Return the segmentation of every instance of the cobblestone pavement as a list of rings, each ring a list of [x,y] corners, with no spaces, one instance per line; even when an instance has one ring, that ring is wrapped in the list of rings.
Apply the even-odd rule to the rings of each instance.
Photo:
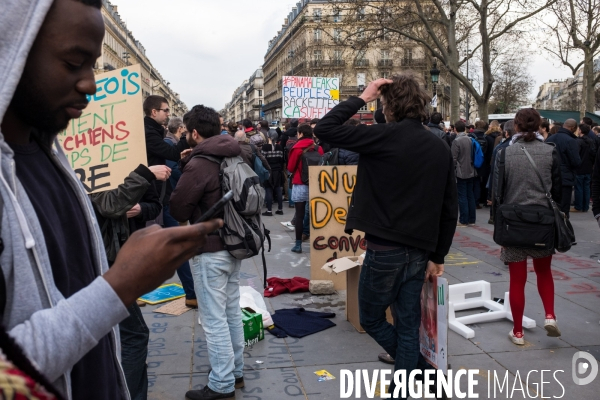
[[[449,331],[449,361],[452,369],[479,369],[475,391],[481,399],[496,398],[528,398],[599,399],[600,375],[590,385],[578,386],[572,380],[572,358],[577,351],[587,351],[600,360],[600,262],[600,231],[590,212],[571,215],[578,242],[568,253],[555,255],[552,262],[555,286],[555,307],[562,338],[548,338],[543,328],[544,314],[536,286],[536,276],[530,263],[526,295],[525,315],[535,320],[538,327],[525,330],[526,344],[518,348],[506,337],[513,324],[508,320],[470,325],[476,336],[469,340]],[[303,307],[313,310],[335,312],[335,327],[301,339],[290,338],[280,339],[266,333],[265,339],[245,351],[245,388],[236,391],[236,398],[257,400],[302,399],[340,399],[340,370],[379,369],[388,366],[377,361],[377,356],[382,350],[368,335],[358,333],[345,319],[345,291],[329,296],[313,296],[308,293],[286,294],[265,300],[271,312],[280,308]],[[203,327],[197,323],[197,311],[189,311],[178,317],[153,313],[154,305],[142,308],[150,333],[148,361],[150,399],[183,399],[186,391],[193,388],[200,389],[206,384],[209,365]],[[450,255],[447,259],[445,276],[450,284],[480,280],[491,281],[493,297],[503,297],[509,286],[508,268],[498,258],[499,248],[492,240],[493,226],[487,224],[489,210],[477,210],[477,226],[457,229]],[[304,254],[291,253],[293,232],[287,230],[279,223],[288,220],[293,210],[285,208],[285,216],[265,217],[265,223],[272,233],[273,249],[266,257],[270,276],[289,277],[298,276],[310,278],[309,243],[303,244]],[[242,263],[242,283],[262,292],[262,265],[259,257]],[[508,385],[501,394],[498,387],[488,393],[488,380],[494,381],[494,372],[502,379],[508,370]],[[314,371],[326,369],[338,379],[319,383]]]

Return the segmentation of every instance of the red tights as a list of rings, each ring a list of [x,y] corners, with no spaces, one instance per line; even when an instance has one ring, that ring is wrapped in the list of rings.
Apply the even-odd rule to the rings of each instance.
[[[519,262],[509,263],[510,281],[509,297],[511,309],[514,321],[513,333],[522,333],[522,320],[524,312],[525,300],[525,296],[524,292],[527,279],[527,260]],[[546,317],[550,316],[555,319],[554,308],[554,286],[551,268],[552,255],[544,258],[533,259],[533,264],[535,272],[537,276],[537,287],[544,306]]]

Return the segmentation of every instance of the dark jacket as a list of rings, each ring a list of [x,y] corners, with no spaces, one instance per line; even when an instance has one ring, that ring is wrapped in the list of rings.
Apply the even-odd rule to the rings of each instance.
[[[495,138],[485,134],[485,132],[480,130],[474,130],[469,136],[479,140],[484,139],[487,144],[485,150],[482,146],[482,151],[484,155],[484,162],[481,168],[478,169],[478,171],[483,171],[488,169],[491,164],[491,160],[493,152]]]
[[[173,218],[179,222],[192,221],[197,221],[201,215],[210,209],[222,196],[220,178],[220,165],[205,158],[193,157],[201,154],[219,158],[240,156],[241,151],[240,146],[236,140],[228,135],[217,135],[208,138],[199,143],[193,150],[191,154],[180,162],[182,170],[182,175],[170,198],[170,211]],[[206,252],[215,252],[225,250],[219,235],[212,234],[208,236],[205,246],[199,249],[199,253]]]
[[[165,135],[165,129],[153,119],[146,116],[144,119],[144,123],[147,157],[149,166],[158,165],[166,165],[166,160],[175,161],[179,161],[181,152],[189,147],[185,138],[183,136],[177,144],[173,146],[164,141]],[[167,181],[155,185],[159,194],[162,192],[162,186],[166,184],[165,192],[165,196],[160,200],[162,204],[166,204],[172,191],[171,184]]]
[[[429,123],[426,125],[433,134],[443,140],[446,135],[442,129],[440,129],[439,124]]]
[[[278,144],[265,144],[262,148],[262,153],[267,161],[271,169],[270,179],[266,182],[265,186],[275,188],[279,187],[283,187],[285,182],[284,173],[284,169],[283,152],[282,147]]]
[[[349,150],[343,149],[340,148],[338,154],[338,165],[358,165],[360,154]]]
[[[141,212],[139,215],[128,220],[131,234],[132,233],[138,230],[145,228],[148,222],[155,220],[160,214],[162,210],[162,203],[159,198],[159,191],[164,183],[155,180],[150,185],[138,203],[141,208]]]
[[[271,168],[269,164],[259,148],[258,147],[245,142],[239,142],[239,146],[241,150],[241,154],[240,155],[244,161],[254,170],[254,152],[252,147],[254,146],[254,149],[256,149],[256,154],[261,160],[263,165],[267,170],[271,171]]]
[[[434,136],[416,119],[404,119],[398,122],[373,125],[343,126],[365,103],[361,98],[353,97],[337,105],[315,127],[315,135],[335,147],[345,148],[360,153],[356,185],[353,193],[346,223],[346,233],[356,229],[384,240],[429,251],[429,259],[442,265],[452,243],[458,217],[458,207],[456,181],[452,157],[447,144]],[[401,178],[390,181],[399,171],[412,171]]]
[[[546,139],[546,143],[554,143],[560,155],[561,161],[562,185],[567,186],[575,186],[575,171],[580,166],[582,161],[579,152],[579,147],[575,135],[569,130],[561,126],[556,134],[551,136]]]
[[[171,186],[171,188],[175,188],[179,179],[181,176],[181,171],[179,168],[178,162],[167,160],[166,164],[171,170],[171,174],[169,178],[169,183]],[[167,143],[172,146],[174,146],[179,142],[172,134],[168,133],[164,140]],[[166,202],[162,204],[169,204]]]
[[[282,149],[286,149],[286,145],[289,138],[292,137],[296,137],[297,135],[297,128],[292,127],[284,132],[281,137],[281,143]]]
[[[453,132],[446,134],[445,138],[444,138],[449,147],[451,148],[453,142],[456,138],[457,136],[457,134]]]
[[[587,136],[582,136],[577,138],[577,142],[579,146],[579,154],[582,161],[581,165],[576,169],[576,175],[583,175],[592,174],[597,150],[596,147],[595,142]]]
[[[599,148],[595,158],[595,163],[593,172],[592,177],[592,183],[591,196],[593,204],[592,205],[592,211],[595,218],[600,218],[600,148]]]
[[[155,176],[145,165],[140,165],[135,171],[131,172],[124,182],[115,189],[89,195],[91,201],[99,224],[108,261],[111,264],[115,261],[117,253],[128,238],[130,233],[128,220],[126,214],[130,209],[141,201],[145,193],[150,187],[155,180]]]

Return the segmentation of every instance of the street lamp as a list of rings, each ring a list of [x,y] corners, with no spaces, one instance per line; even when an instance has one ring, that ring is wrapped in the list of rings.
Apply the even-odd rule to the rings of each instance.
[[[435,102],[436,106],[433,107],[433,111],[437,113],[437,85],[439,81],[440,70],[437,67],[437,61],[434,60],[432,69],[430,70],[431,80],[431,81],[433,85],[433,90]]]

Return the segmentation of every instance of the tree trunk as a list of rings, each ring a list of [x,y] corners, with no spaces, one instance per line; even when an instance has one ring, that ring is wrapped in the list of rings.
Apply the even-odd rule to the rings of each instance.
[[[451,106],[450,113],[450,119],[452,124],[460,119],[460,84],[458,79],[454,75],[450,75],[450,102]]]
[[[488,119],[488,99],[485,98],[481,98],[477,100],[478,108],[478,116],[480,120],[485,120],[487,123]]]
[[[584,84],[582,96],[585,100],[585,111],[592,113],[595,111],[595,92],[593,64],[593,54],[590,50],[586,56],[584,71]],[[585,113],[581,117],[585,116]]]

